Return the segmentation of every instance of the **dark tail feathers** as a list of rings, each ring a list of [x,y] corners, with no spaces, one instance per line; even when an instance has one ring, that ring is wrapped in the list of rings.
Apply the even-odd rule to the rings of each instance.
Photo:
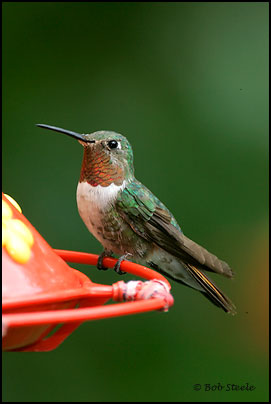
[[[191,276],[199,283],[204,290],[201,293],[217,306],[223,309],[224,311],[233,315],[236,314],[236,309],[234,305],[226,295],[207,278],[205,274],[204,274],[198,269],[190,264],[186,264],[186,267]]]

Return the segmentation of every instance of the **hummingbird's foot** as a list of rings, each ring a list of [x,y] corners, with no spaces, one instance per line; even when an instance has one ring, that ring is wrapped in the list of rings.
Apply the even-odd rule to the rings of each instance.
[[[126,274],[127,273],[121,270],[120,269],[120,265],[123,260],[126,260],[127,257],[132,255],[131,253],[127,253],[123,255],[118,259],[118,260],[114,267],[115,272],[119,274],[120,275]]]
[[[104,250],[99,256],[97,264],[97,268],[100,270],[107,270],[108,268],[103,266],[103,259],[106,257],[111,257],[113,253],[113,252],[109,250]]]

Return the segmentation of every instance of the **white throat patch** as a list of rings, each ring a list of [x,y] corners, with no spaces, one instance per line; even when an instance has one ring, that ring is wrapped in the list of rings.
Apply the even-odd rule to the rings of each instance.
[[[124,180],[122,185],[118,186],[113,183],[106,187],[102,187],[101,185],[96,186],[92,186],[87,182],[79,182],[77,189],[77,202],[79,210],[84,209],[83,204],[89,204],[89,207],[95,208],[97,207],[102,210],[104,209],[111,203],[115,200],[119,191],[124,189],[126,185],[126,181]]]

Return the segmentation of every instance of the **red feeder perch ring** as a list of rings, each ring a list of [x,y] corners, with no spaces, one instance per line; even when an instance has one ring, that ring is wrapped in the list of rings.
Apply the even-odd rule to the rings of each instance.
[[[62,250],[53,250],[24,216],[15,201],[8,199],[2,194],[3,222],[2,226],[3,234],[2,252],[3,262],[3,299],[2,303],[3,335],[2,346],[4,350],[35,351],[48,351],[54,349],[84,321],[118,316],[154,310],[167,310],[173,303],[173,298],[170,294],[170,284],[162,275],[150,269],[131,262],[125,261],[121,262],[121,269],[132,274],[149,280],[148,282],[136,281],[125,282],[121,281],[111,285],[103,285],[94,283],[85,275],[79,271],[68,266],[65,261],[93,265],[97,265],[98,255]],[[118,260],[111,258],[105,258],[103,262],[105,266],[112,268]],[[126,301],[121,303],[104,305],[109,299],[116,301]],[[64,323],[55,333],[48,337],[53,330],[55,326]]]

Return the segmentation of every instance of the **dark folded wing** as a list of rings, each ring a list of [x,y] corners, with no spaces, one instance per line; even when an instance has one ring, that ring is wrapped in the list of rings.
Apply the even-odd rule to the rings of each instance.
[[[154,243],[179,259],[184,262],[195,266],[199,268],[222,274],[228,277],[232,277],[232,271],[226,262],[222,261],[202,247],[185,236],[181,231],[175,219],[164,205],[142,184],[137,181],[131,183],[122,191],[121,195],[118,199],[116,205],[119,213],[137,234],[149,241]]]

